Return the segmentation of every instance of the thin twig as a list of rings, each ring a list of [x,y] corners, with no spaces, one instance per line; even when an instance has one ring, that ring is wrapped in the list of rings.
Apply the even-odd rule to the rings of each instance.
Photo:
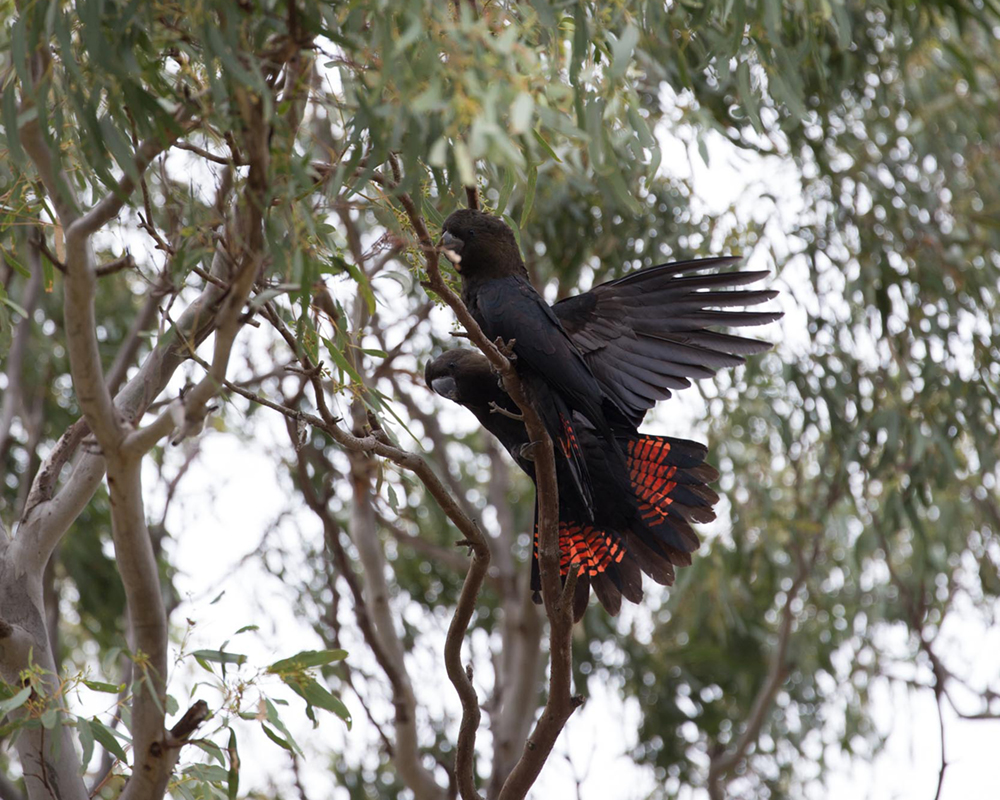
[[[245,166],[246,162],[242,157],[238,157],[236,151],[231,150],[231,155],[228,157],[215,154],[205,149],[184,140],[180,140],[173,143],[176,148],[191,152],[209,161],[225,166]]]

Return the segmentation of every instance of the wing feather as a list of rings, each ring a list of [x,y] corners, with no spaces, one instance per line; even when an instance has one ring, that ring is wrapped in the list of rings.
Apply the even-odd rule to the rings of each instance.
[[[765,279],[768,271],[717,271],[740,262],[736,257],[720,257],[658,265],[632,273],[555,304],[551,309],[607,394],[638,424],[647,410],[659,400],[668,398],[672,391],[689,387],[692,379],[710,378],[717,370],[743,364],[746,356],[769,349],[769,343],[714,330],[710,327],[735,328],[767,324],[781,318],[781,312],[745,310],[772,300],[777,294],[775,290],[741,288]]]

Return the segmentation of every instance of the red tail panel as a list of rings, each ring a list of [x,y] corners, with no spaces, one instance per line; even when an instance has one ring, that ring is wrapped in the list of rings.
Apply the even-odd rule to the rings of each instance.
[[[644,519],[648,520],[667,517],[666,509],[673,501],[670,495],[677,485],[676,480],[672,480],[677,472],[677,466],[666,462],[672,449],[670,443],[658,437],[641,437],[629,441],[627,446],[630,481],[640,502],[640,511]]]
[[[604,572],[613,564],[620,563],[625,554],[624,546],[616,538],[604,531],[589,525],[560,522],[559,530],[560,550],[560,574],[566,576],[573,565],[578,565],[578,575],[596,576]],[[536,530],[534,543],[536,558],[540,541]]]

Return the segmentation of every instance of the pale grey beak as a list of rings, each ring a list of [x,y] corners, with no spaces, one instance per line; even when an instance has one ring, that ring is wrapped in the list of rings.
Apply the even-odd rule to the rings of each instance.
[[[432,390],[443,397],[450,400],[457,401],[457,384],[454,378],[446,376],[432,380],[431,385]]]
[[[460,263],[461,259],[461,253],[464,245],[463,241],[445,230],[438,244],[444,255],[456,265]]]

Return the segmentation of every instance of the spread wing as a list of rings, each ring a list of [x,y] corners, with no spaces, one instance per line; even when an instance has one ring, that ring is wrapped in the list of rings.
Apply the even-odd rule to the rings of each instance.
[[[689,387],[692,379],[711,377],[717,370],[742,364],[745,356],[769,350],[770,343],[711,330],[710,327],[739,327],[765,324],[782,317],[782,312],[744,310],[776,297],[777,291],[739,289],[767,277],[768,271],[691,273],[709,269],[715,270],[738,263],[738,257],[724,257],[687,261],[650,267],[597,286],[588,292],[555,303],[552,310],[608,396],[638,425],[649,408],[675,390]]]

